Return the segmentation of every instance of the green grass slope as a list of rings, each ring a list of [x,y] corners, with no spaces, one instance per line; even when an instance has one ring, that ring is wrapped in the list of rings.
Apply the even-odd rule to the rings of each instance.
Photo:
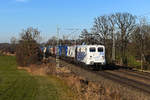
[[[26,71],[18,70],[17,71],[17,66],[15,57],[7,56],[0,56],[0,100],[72,100],[73,98],[73,94],[67,86],[60,80],[55,77],[49,76],[46,77],[42,76],[32,76],[28,73]]]

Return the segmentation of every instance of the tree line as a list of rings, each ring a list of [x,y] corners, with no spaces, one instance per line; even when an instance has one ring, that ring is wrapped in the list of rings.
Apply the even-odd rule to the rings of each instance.
[[[139,19],[138,17],[129,13],[116,13],[114,14],[104,15],[96,17],[93,22],[93,26],[92,26],[90,31],[86,30],[88,29],[83,29],[78,39],[69,39],[64,35],[62,39],[59,39],[59,46],[60,45],[77,45],[88,44],[86,45],[93,44],[104,45],[106,48],[106,59],[108,64],[112,64],[113,63],[122,65],[127,66],[131,66],[136,67],[134,66],[140,67],[141,65],[143,69],[147,69],[150,67],[148,67],[150,63],[150,26],[146,18]],[[42,45],[47,46],[49,45],[54,46],[58,45],[57,39],[58,39],[56,36],[51,37],[46,43],[42,43],[42,44],[38,43],[38,40],[40,36],[40,32],[36,29],[32,28],[28,28],[25,30],[23,30],[20,36],[20,39],[17,40],[14,38],[11,39],[11,44],[15,47],[12,49],[14,53],[14,49],[16,49],[15,50],[18,62],[20,62],[20,58],[22,61],[20,65],[28,65],[28,63],[34,63],[39,60],[39,55],[40,55],[39,51],[39,47]],[[32,59],[27,59],[30,58]]]
[[[105,46],[106,48],[106,59],[108,64],[113,64],[111,63],[119,64],[124,66],[141,67],[144,69],[147,69],[150,63],[150,48],[149,44],[150,40],[150,26],[148,23],[147,19],[143,17],[144,18],[139,18],[136,16],[132,14],[128,13],[116,13],[114,14],[104,15],[94,18],[93,25],[91,28],[91,30],[89,32],[87,29],[83,29],[78,39],[74,40],[75,39],[70,40],[66,38],[59,39],[59,44],[64,45],[71,45],[78,44],[76,45],[88,44],[86,45],[93,44],[100,44]],[[57,38],[55,37],[53,37],[48,40],[47,45],[57,45]]]
[[[126,65],[126,66],[130,64],[134,66],[133,62],[138,68],[140,64],[143,68],[148,68],[148,66],[150,62],[150,43],[149,45],[150,39],[150,26],[146,18],[139,18],[136,16],[129,13],[114,13],[116,14],[105,15],[97,17],[94,20],[93,27],[92,27],[90,32],[87,31],[87,29],[84,29],[81,34],[80,39],[86,43],[87,44],[100,44],[105,45],[106,49],[106,58],[108,63],[113,63],[113,62],[117,63],[117,62],[121,64],[122,65]]]

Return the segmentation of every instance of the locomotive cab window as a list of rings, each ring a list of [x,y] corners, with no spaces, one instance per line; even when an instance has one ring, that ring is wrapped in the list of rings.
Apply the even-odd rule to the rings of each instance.
[[[95,47],[92,47],[88,50],[91,52],[95,52],[96,51]]]
[[[101,47],[99,47],[98,50],[98,52],[103,52],[103,48]]]

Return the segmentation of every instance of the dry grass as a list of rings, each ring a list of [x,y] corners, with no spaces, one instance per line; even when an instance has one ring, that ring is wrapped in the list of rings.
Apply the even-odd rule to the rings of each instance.
[[[77,75],[73,73],[72,72],[72,71],[67,68],[69,67],[61,67],[57,68],[55,62],[51,62],[51,63],[41,65],[37,67],[38,66],[31,66],[31,68],[25,68],[28,72],[32,72],[33,74],[48,75],[46,74],[54,75],[58,77],[62,80],[64,80],[65,83],[68,84],[69,88],[70,86],[73,92],[74,91],[77,95],[78,100],[149,100],[148,95],[144,94],[143,93],[127,87],[116,83],[110,80],[102,78],[100,80],[102,81],[98,82],[92,81],[86,81],[88,80],[84,78]]]
[[[40,75],[44,76],[48,74],[55,74],[56,72],[56,68],[55,66],[54,68],[55,64],[50,63],[52,64],[48,64],[36,65],[31,65],[27,67],[18,67],[18,69],[22,69],[25,70],[30,73],[34,75]]]
[[[87,81],[85,78],[79,76],[74,74],[65,67],[61,67],[63,68],[59,68],[59,74],[57,74],[60,78],[64,80],[72,89],[72,90],[76,92],[78,99],[79,100],[121,100],[120,98],[120,94],[116,92],[112,92],[111,93],[110,88],[103,87],[103,85],[98,82]]]
[[[15,56],[17,54],[13,54],[9,52],[5,52],[0,50],[0,54],[8,56]]]
[[[87,81],[87,80],[83,78],[72,74],[71,76],[71,74],[62,78],[65,80],[66,80],[67,84],[70,86],[71,86],[73,91],[76,91],[77,95],[78,93],[79,100],[121,100],[121,97],[119,91],[111,91],[112,89],[108,86],[104,87],[101,83],[97,82],[95,82]]]
[[[149,100],[149,96],[148,95],[141,92],[132,88],[127,87],[116,83],[110,80],[102,78],[100,82],[90,81],[86,81],[88,80],[75,74],[70,71],[70,74],[68,70],[67,73],[65,71],[62,71],[59,75],[60,78],[66,81],[67,84],[71,87],[72,87],[72,90],[76,92],[79,98],[78,100]],[[64,70],[64,69],[69,70],[65,67],[61,68]]]

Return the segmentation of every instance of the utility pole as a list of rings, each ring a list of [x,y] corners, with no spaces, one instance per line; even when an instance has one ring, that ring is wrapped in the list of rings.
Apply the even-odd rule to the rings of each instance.
[[[60,64],[59,59],[59,30],[60,30],[58,26],[57,27],[57,41],[56,54],[56,66],[59,67],[60,67],[60,65],[59,62]]]

